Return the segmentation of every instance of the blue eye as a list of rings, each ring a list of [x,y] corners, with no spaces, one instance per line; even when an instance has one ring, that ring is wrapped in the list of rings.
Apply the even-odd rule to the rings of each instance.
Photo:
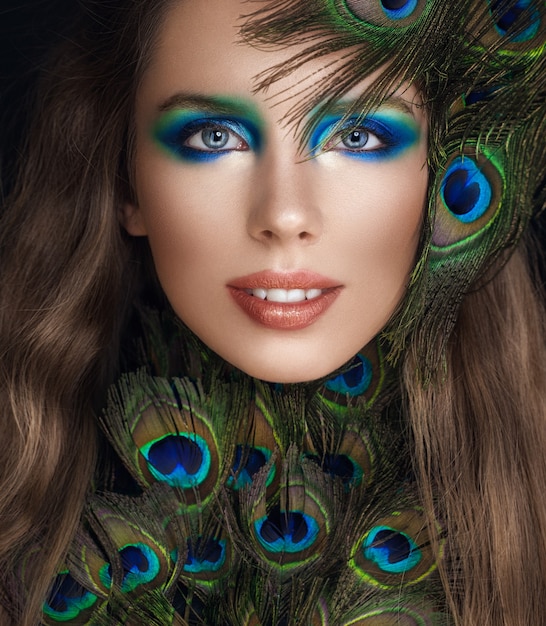
[[[196,150],[207,152],[208,151],[221,151],[236,150],[240,151],[249,149],[249,145],[241,135],[236,133],[232,129],[217,125],[211,126],[208,122],[205,127],[184,138],[185,133],[180,137],[183,147],[192,148]]]
[[[173,155],[183,160],[198,162],[214,160],[224,155],[237,151],[259,150],[261,141],[257,127],[249,121],[235,118],[214,117],[199,113],[184,111],[172,111],[161,117],[154,127],[153,132],[154,137],[160,145]]]
[[[342,128],[330,136],[329,135],[335,128],[340,119],[333,121],[327,120],[316,129],[321,135],[318,137],[313,136],[312,144],[315,149],[322,147],[323,151],[332,151],[369,152],[381,149],[386,146],[388,139],[387,134],[378,128],[372,129],[370,123],[361,122],[362,125],[354,125],[356,121],[350,120],[345,123]]]
[[[368,150],[376,150],[384,146],[379,138],[365,129],[363,128],[356,128],[351,130],[349,134],[342,136],[341,143],[348,149],[357,151]]]
[[[310,147],[312,155],[332,151],[339,152],[348,156],[372,160],[384,159],[395,157],[418,142],[420,135],[418,124],[408,115],[392,111],[382,111],[364,118],[350,118],[341,124],[342,116],[328,116],[319,123],[312,134]]]

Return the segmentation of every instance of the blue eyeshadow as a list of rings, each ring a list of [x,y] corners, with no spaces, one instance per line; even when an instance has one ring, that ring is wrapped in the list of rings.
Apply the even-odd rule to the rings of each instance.
[[[349,118],[340,125],[343,115],[329,115],[324,117],[315,128],[310,139],[310,150],[313,155],[318,155],[328,142],[339,136],[340,140],[335,149],[348,157],[374,161],[395,158],[416,144],[420,138],[420,129],[417,123],[407,114],[389,110],[376,112],[361,119],[357,116]],[[353,129],[370,134],[377,138],[382,144],[378,147],[367,150],[363,149],[358,150],[345,147],[341,141],[341,137],[350,133]]]
[[[215,160],[233,151],[229,149],[209,150],[203,150],[184,144],[188,139],[202,131],[213,128],[228,131],[240,137],[249,145],[250,150],[260,152],[263,144],[262,135],[258,126],[254,121],[237,115],[230,115],[192,110],[174,110],[164,113],[153,126],[152,133],[155,140],[173,156],[182,160],[192,162],[203,162]]]

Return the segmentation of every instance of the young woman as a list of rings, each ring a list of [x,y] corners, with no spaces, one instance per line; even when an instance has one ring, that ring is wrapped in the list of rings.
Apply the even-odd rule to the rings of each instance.
[[[8,200],[1,229],[2,458],[0,479],[2,620],[8,624],[266,624],[526,626],[545,623],[546,543],[543,305],[532,278],[536,245],[525,228],[545,200],[544,7],[538,2],[405,2],[338,0],[244,2],[240,0],[139,1],[90,5],[80,30],[59,52],[43,80],[14,191]]]

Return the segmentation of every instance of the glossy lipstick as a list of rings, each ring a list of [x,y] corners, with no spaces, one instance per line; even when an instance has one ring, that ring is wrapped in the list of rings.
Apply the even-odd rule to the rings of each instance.
[[[296,330],[305,328],[315,322],[334,302],[343,287],[340,283],[310,271],[302,270],[291,272],[278,272],[267,270],[229,281],[228,288],[235,302],[251,319],[268,328],[283,330]],[[287,295],[288,299],[295,298],[301,301],[280,302],[267,299],[267,292],[272,291],[276,300]],[[311,299],[303,299],[306,295]],[[253,295],[254,292],[260,295]]]

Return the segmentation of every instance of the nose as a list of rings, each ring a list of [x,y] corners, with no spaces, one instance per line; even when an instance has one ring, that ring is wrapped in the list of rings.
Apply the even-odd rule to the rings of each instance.
[[[251,208],[248,218],[248,231],[251,237],[260,242],[270,244],[289,243],[312,244],[320,238],[322,231],[322,218],[313,188],[314,161],[299,161],[293,153],[283,155],[279,152],[274,154],[265,155],[258,169]]]

